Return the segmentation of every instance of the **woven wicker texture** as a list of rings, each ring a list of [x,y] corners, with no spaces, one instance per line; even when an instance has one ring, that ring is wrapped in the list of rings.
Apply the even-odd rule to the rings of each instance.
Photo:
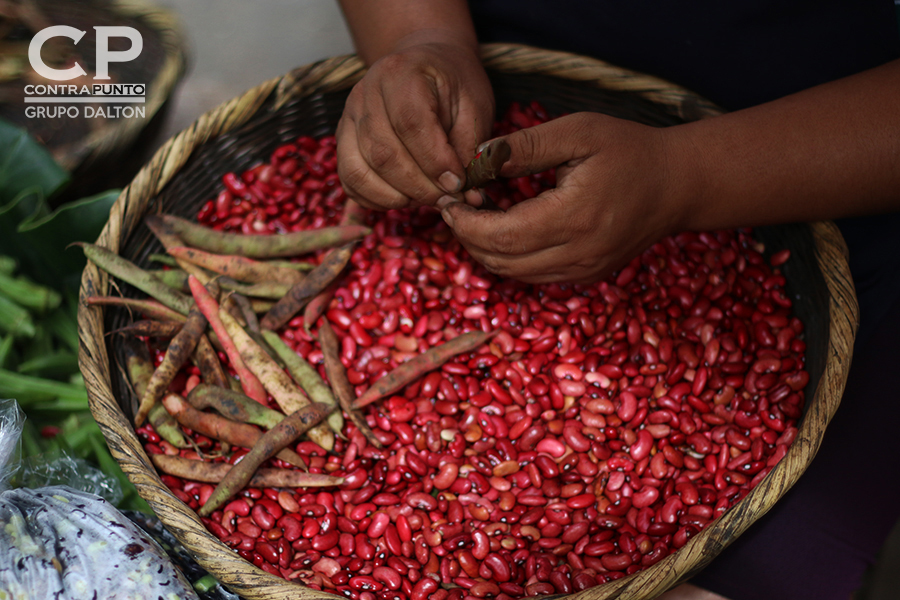
[[[222,174],[241,170],[267,158],[274,148],[302,134],[319,135],[333,132],[349,89],[364,74],[364,67],[357,58],[345,55],[300,68],[284,77],[269,81],[203,115],[195,124],[167,142],[121,194],[97,242],[147,267],[147,254],[161,250],[141,221],[146,214],[163,212],[193,217],[203,202],[215,195]],[[770,252],[790,247],[793,258],[784,266],[790,297],[799,296],[794,309],[807,325],[809,383],[806,410],[797,439],[784,459],[745,499],[694,537],[686,546],[650,568],[633,575],[571,596],[591,600],[620,599],[649,600],[698,571],[776,502],[803,473],[818,449],[825,427],[837,409],[846,380],[858,315],[843,240],[833,223],[764,228],[756,232]],[[123,311],[82,306],[78,314],[82,346],[80,357],[93,412],[117,461],[164,523],[201,564],[232,590],[251,600],[276,600],[337,597],[289,583],[254,567],[210,534],[195,515],[162,484],[129,422],[136,403],[120,368],[121,360],[114,338],[104,334],[129,318]],[[512,100],[539,101],[556,113],[592,109],[660,126],[719,114],[715,106],[672,84],[583,57],[514,45],[490,45],[483,47],[483,59],[494,84],[499,107]],[[83,274],[82,296],[110,293],[108,276],[90,264]],[[122,293],[135,293],[124,285]]]

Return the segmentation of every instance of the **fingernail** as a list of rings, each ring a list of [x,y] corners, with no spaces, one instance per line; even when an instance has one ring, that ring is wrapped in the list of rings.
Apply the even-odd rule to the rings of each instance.
[[[441,214],[443,219],[447,225],[451,228],[453,227],[453,219],[449,211],[447,210],[442,210]]]
[[[444,190],[449,193],[457,193],[461,188],[462,184],[460,178],[452,172],[448,171],[442,174],[438,179],[438,181]]]
[[[439,210],[443,210],[447,206],[452,203],[457,201],[457,199],[449,195],[444,195],[437,200],[435,205]]]

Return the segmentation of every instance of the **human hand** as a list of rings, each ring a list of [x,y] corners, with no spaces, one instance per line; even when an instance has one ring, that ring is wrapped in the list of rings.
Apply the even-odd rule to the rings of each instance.
[[[557,187],[516,205],[506,212],[477,210],[459,201],[445,206],[441,214],[471,255],[493,273],[531,283],[560,282],[587,283],[602,279],[663,237],[680,229],[684,210],[669,191],[665,130],[595,113],[577,113],[505,136],[512,149],[511,157],[500,172],[503,177],[517,177],[557,167]]]
[[[465,163],[474,155],[476,146],[489,137],[494,115],[494,101],[491,87],[475,49],[452,41],[430,41],[409,45],[376,61],[364,77],[351,91],[337,130],[338,172],[347,195],[367,208],[382,210],[405,207],[412,203],[432,205],[449,194],[458,194],[465,181]]]

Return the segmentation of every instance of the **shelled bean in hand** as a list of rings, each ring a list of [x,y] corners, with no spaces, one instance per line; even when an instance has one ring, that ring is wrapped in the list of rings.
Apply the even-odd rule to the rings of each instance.
[[[768,261],[750,231],[685,233],[657,243],[608,280],[595,285],[530,285],[496,278],[469,257],[434,210],[424,208],[365,215],[370,232],[351,251],[347,265],[330,287],[317,286],[317,311],[295,310],[278,331],[282,340],[331,386],[320,330],[333,330],[339,354],[342,407],[347,395],[383,395],[360,409],[369,431],[364,433],[349,417],[328,450],[307,439],[290,447],[306,461],[310,473],[344,478],[341,485],[314,489],[248,488],[202,519],[209,530],[249,561],[270,573],[354,599],[495,597],[510,598],[577,591],[617,579],[652,565],[678,549],[746,495],[780,460],[795,437],[809,377],[804,369],[803,324],[793,315],[780,268],[789,254],[777,251]],[[223,177],[222,192],[200,210],[198,222],[217,231],[274,236],[341,225],[347,208],[335,171],[333,138],[301,138],[276,149],[267,163]],[[555,183],[552,171],[529,177],[487,183],[486,191],[501,209],[533,197]],[[487,338],[438,365],[430,362],[394,387],[397,369],[429,351],[474,332]],[[198,511],[213,493],[212,484],[163,475],[172,491]],[[513,106],[495,133],[547,120],[540,106]],[[138,428],[149,452],[201,459],[196,450],[165,446],[151,425]],[[316,250],[290,259],[319,265],[330,250]],[[200,383],[198,369],[188,369],[176,393]],[[235,463],[245,451],[236,449],[226,461]]]

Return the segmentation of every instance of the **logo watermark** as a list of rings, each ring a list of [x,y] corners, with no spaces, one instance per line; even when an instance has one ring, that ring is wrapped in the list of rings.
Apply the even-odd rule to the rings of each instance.
[[[87,31],[64,25],[55,25],[39,31],[30,42],[28,52],[29,61],[34,71],[49,83],[26,84],[24,90],[26,107],[25,111],[28,118],[121,118],[145,118],[146,85],[141,83],[84,83],[88,78],[88,73],[77,60],[71,67],[60,69],[48,66],[41,57],[41,49],[46,42],[55,37],[68,37],[78,44]],[[109,68],[110,63],[131,61],[139,57],[143,47],[143,40],[139,31],[134,28],[125,26],[96,26],[96,71],[90,79],[94,81],[110,81]],[[132,46],[127,50],[113,51],[109,49],[109,40],[116,37],[129,39]],[[70,81],[80,79],[83,83],[50,83]]]

